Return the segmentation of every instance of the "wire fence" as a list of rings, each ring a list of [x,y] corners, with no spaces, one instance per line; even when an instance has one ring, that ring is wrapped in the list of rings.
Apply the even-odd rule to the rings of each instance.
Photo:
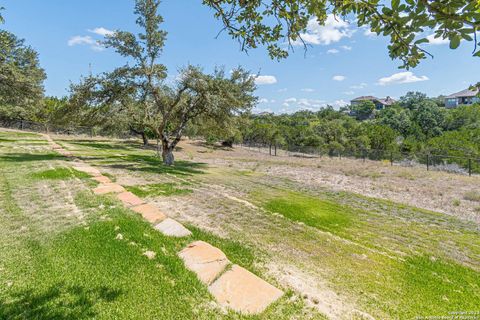
[[[335,157],[340,159],[344,158],[381,161],[388,161],[391,165],[414,166],[422,165],[428,170],[437,170],[469,175],[480,174],[480,156],[468,154],[461,156],[442,155],[431,150],[426,152],[408,153],[395,150],[368,149],[362,150],[328,150],[321,146],[281,146],[249,142],[244,142],[237,146],[248,150],[267,154],[271,156],[286,157],[301,157],[308,158]],[[16,119],[4,119],[0,118],[0,127],[28,131],[44,133],[51,133],[67,135],[78,135],[110,137],[114,136],[118,138],[130,138],[137,135],[132,132],[125,132],[113,134],[104,132],[95,127],[77,126],[66,127]]]
[[[101,136],[110,137],[112,136],[120,138],[129,138],[136,135],[134,133],[127,131],[123,132],[109,133],[105,132],[98,127],[90,126],[92,127],[84,126],[64,126],[54,125],[46,123],[40,123],[31,121],[15,119],[4,119],[0,118],[0,127],[19,130],[36,132],[43,133],[49,133],[65,135],[81,135],[93,137],[94,136]]]
[[[342,159],[354,159],[380,161],[388,161],[391,165],[412,166],[423,166],[428,171],[433,170],[444,171],[472,176],[474,174],[480,174],[480,156],[467,154],[463,156],[453,156],[436,153],[432,150],[423,152],[402,152],[398,150],[365,149],[363,150],[327,150],[323,147],[303,146],[281,146],[257,143],[244,142],[237,146],[253,152],[258,152],[272,156],[283,157],[319,158],[326,157]]]

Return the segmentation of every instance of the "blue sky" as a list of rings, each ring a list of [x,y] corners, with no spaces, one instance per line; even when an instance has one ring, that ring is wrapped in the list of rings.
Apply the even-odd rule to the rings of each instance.
[[[225,33],[215,38],[222,25],[213,18],[213,13],[198,0],[164,0],[159,9],[165,20],[163,27],[169,33],[161,62],[167,66],[172,77],[176,75],[178,69],[189,63],[202,66],[205,71],[211,71],[216,65],[223,66],[228,70],[239,65],[259,74],[257,95],[261,100],[255,111],[291,112],[300,109],[316,110],[329,103],[337,108],[355,97],[362,95],[389,96],[397,98],[409,91],[421,91],[433,96],[459,91],[480,80],[480,58],[471,57],[472,43],[464,43],[456,50],[450,50],[447,43],[426,46],[435,58],[423,61],[420,66],[408,72],[398,68],[400,62],[391,60],[388,55],[386,39],[344,22],[330,19],[326,27],[320,28],[312,22],[304,38],[313,45],[305,52],[300,46],[285,60],[278,62],[270,59],[264,49],[253,50],[246,54],[240,51],[240,46]],[[103,49],[94,42],[109,30],[120,30],[137,31],[133,10],[134,0],[88,0],[76,1],[54,0],[2,0],[0,4],[6,8],[4,15],[6,22],[3,27],[23,38],[40,53],[41,64],[46,70],[48,78],[45,84],[46,94],[60,96],[68,94],[68,88],[71,82],[76,82],[91,69],[94,73],[111,70],[126,61],[112,51]]]

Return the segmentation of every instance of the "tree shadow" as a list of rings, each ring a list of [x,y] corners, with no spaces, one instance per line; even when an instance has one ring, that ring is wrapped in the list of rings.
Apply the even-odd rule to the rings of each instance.
[[[57,154],[40,154],[20,153],[9,153],[11,154],[0,155],[0,161],[11,162],[20,162],[41,161],[55,160],[66,159],[62,156]]]
[[[202,174],[205,172],[201,169],[206,169],[208,164],[204,163],[194,162],[189,161],[177,160],[173,166],[165,166],[159,157],[153,156],[128,155],[120,158],[127,163],[123,164],[110,164],[109,167],[134,171],[140,171],[162,174],[187,175]]]
[[[102,286],[94,288],[86,288],[78,286],[67,286],[60,283],[52,286],[41,292],[36,292],[31,289],[25,290],[11,294],[8,299],[4,299],[0,300],[0,319],[57,319],[61,320],[93,318],[97,315],[94,309],[95,304],[102,302],[113,302],[122,294],[121,290]]]
[[[70,141],[69,143],[73,145],[77,145],[96,149],[101,149],[116,150],[114,149],[123,150],[131,150],[133,146],[129,145],[126,146],[121,143],[108,141],[103,142],[101,141],[96,141],[94,142],[86,140],[76,140],[74,141]]]
[[[194,141],[196,142],[192,142],[191,144],[198,147],[203,147],[212,150],[233,151],[235,149],[233,148],[228,146],[224,146],[218,143],[211,144],[204,141]]]

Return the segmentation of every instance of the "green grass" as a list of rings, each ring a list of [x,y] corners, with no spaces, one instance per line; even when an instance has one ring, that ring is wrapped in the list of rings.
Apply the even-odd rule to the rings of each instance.
[[[69,181],[67,195],[63,179],[78,177],[76,172],[66,168],[58,168],[57,158],[48,153],[37,150],[30,154],[16,154],[14,149],[0,145],[0,241],[0,319],[201,319],[325,319],[320,314],[306,309],[303,300],[295,297],[291,291],[287,291],[285,296],[259,316],[244,316],[217,308],[208,290],[193,273],[187,270],[177,253],[194,240],[204,240],[218,247],[226,253],[232,263],[239,264],[266,278],[256,266],[262,261],[261,253],[236,241],[228,240],[190,226],[193,236],[182,239],[163,236],[137,214],[123,207],[113,195],[97,196],[87,189],[89,180],[77,179]],[[156,257],[150,260],[142,254],[147,250],[156,251]],[[73,207],[82,215],[72,215]],[[31,183],[44,178],[49,182]],[[17,157],[25,161],[14,162]],[[70,201],[62,212],[66,200]],[[166,190],[177,192],[169,186]],[[43,170],[46,166],[56,169]]]
[[[64,180],[73,178],[77,178],[84,179],[91,177],[86,173],[78,171],[72,168],[56,168],[54,169],[46,170],[38,172],[32,173],[32,178],[39,180]]]
[[[179,188],[176,183],[162,183],[160,184],[154,184],[140,185],[130,186],[124,187],[129,191],[140,197],[165,196],[183,195],[187,194],[192,193],[192,190],[188,189]]]
[[[478,273],[469,268],[464,267],[455,263],[443,261],[443,260],[423,255],[408,257],[399,270],[401,297],[400,305],[404,305],[406,310],[410,310],[407,315],[404,313],[400,316],[408,316],[412,318],[419,315],[428,316],[445,316],[454,311],[478,311],[480,296],[480,277]]]
[[[101,215],[108,216],[108,221],[99,221],[89,224],[88,228],[78,227],[60,235],[43,245],[33,242],[28,245],[28,256],[15,260],[14,264],[24,271],[7,280],[14,284],[9,288],[0,288],[0,318],[11,319],[79,319],[86,318],[109,319],[281,319],[288,319],[302,315],[303,303],[300,299],[290,303],[291,292],[260,316],[251,317],[243,316],[230,312],[223,314],[217,309],[208,306],[212,300],[206,288],[194,275],[185,268],[177,253],[191,241],[197,239],[207,240],[225,251],[232,262],[252,265],[255,258],[254,253],[237,243],[229,241],[195,229],[193,238],[181,240],[162,236],[138,216],[117,207],[102,210]],[[84,194],[77,200],[81,206],[94,207],[100,202],[109,203],[110,199]],[[152,261],[141,254],[146,250],[154,250],[157,254]],[[117,234],[122,234],[123,239],[117,240]]]
[[[309,226],[332,232],[336,232],[344,229],[351,225],[355,217],[355,213],[353,209],[333,202],[294,192],[283,192],[279,196],[272,198],[268,198],[262,202],[263,208],[274,213],[278,213],[291,220],[303,223]]]

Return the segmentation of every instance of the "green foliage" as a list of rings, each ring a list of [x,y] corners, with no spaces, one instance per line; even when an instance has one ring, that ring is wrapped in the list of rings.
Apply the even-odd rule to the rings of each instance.
[[[26,45],[24,40],[18,38],[13,34],[4,30],[0,30],[0,73],[2,76],[0,83],[0,117],[11,119],[34,119],[38,111],[36,108],[41,104],[41,100],[43,96],[43,82],[46,77],[44,70],[40,67],[38,53],[30,47]]]
[[[419,103],[413,113],[413,119],[419,126],[423,134],[428,138],[437,136],[442,133],[445,119],[445,109],[438,107],[438,105],[432,101],[426,100]]]
[[[371,118],[375,109],[375,104],[371,101],[367,100],[351,106],[351,110],[355,116],[357,120],[366,120]]]
[[[428,148],[432,153],[437,154],[455,157],[469,157],[473,158],[472,165],[474,172],[480,172],[480,164],[475,160],[480,158],[480,128],[471,129],[467,128],[463,128],[457,131],[452,131],[446,132],[442,135],[428,140],[427,144]],[[448,162],[453,162],[458,163],[464,167],[468,167],[468,159],[457,158],[459,159],[449,159]]]
[[[340,1],[328,0],[320,1],[304,0],[294,1],[290,0],[272,1],[214,0],[203,0],[203,3],[214,10],[216,18],[220,19],[230,36],[240,42],[242,50],[248,50],[263,46],[267,47],[269,53],[272,58],[280,59],[288,56],[288,51],[295,43],[302,42],[309,23],[317,23],[323,26],[331,13],[338,19],[344,19],[353,15],[359,27],[366,27],[377,34],[388,37],[390,41],[388,48],[390,56],[401,60],[404,68],[416,67],[429,54],[422,45],[429,42],[426,31],[435,34],[435,38],[448,39],[452,49],[457,48],[463,40],[472,42],[476,40],[475,34],[480,20],[480,2],[467,0],[447,1],[416,1],[412,0],[402,1],[398,0],[386,1],[371,0],[359,1],[350,0]],[[474,44],[473,56],[480,56],[477,46]],[[290,43],[287,50],[282,44],[286,42]]]

